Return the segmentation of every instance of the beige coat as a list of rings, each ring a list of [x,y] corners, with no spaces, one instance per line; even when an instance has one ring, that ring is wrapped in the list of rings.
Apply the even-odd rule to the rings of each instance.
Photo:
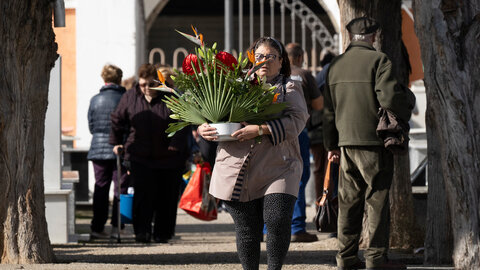
[[[209,191],[215,197],[223,200],[242,201],[250,201],[272,193],[283,193],[298,196],[299,184],[301,178],[303,166],[298,141],[298,136],[305,126],[308,115],[306,105],[300,83],[287,79],[283,85],[283,75],[276,78],[276,92],[280,93],[278,100],[287,102],[288,106],[282,113],[280,118],[266,122],[272,135],[263,135],[259,144],[253,139],[246,141],[220,142],[217,149],[217,154]]]

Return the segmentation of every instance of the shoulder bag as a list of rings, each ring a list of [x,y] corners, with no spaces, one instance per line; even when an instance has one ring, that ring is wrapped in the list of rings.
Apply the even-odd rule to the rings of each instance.
[[[333,197],[333,192],[335,184],[334,181],[338,181],[338,172],[339,168],[338,164],[328,161],[327,167],[324,180],[324,186],[323,195],[316,200],[316,204],[319,206],[315,217],[315,223],[316,227],[319,232],[337,232],[338,207],[338,200],[337,196]]]

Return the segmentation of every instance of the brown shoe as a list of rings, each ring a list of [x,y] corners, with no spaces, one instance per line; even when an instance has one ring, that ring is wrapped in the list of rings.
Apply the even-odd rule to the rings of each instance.
[[[291,238],[291,242],[314,242],[318,240],[318,238],[315,234],[311,234],[307,232],[299,232],[301,233],[293,234],[292,234]]]
[[[367,270],[373,270],[386,269],[384,270],[393,269],[407,269],[407,268],[405,264],[397,263],[390,261],[388,261],[384,263],[383,264],[372,267],[371,268],[367,268]]]
[[[352,270],[365,269],[366,267],[365,263],[361,261],[359,261],[353,265],[350,266],[338,267],[338,270]]]

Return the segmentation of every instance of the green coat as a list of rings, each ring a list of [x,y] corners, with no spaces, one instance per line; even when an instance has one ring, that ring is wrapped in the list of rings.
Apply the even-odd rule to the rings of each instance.
[[[382,146],[383,142],[376,134],[378,119],[377,113],[380,106],[391,111],[402,120],[406,122],[410,119],[412,105],[407,92],[395,79],[392,68],[392,63],[384,53],[378,52],[369,43],[356,41],[350,44],[345,53],[335,58],[330,66],[324,93],[324,116],[323,120],[324,138],[324,143],[327,150],[337,149],[342,146]]]

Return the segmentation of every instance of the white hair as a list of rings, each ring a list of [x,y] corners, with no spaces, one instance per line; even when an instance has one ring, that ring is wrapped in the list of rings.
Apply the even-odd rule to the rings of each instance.
[[[351,41],[360,41],[371,42],[373,37],[375,34],[376,33],[371,33],[369,34],[364,34],[366,35],[358,34],[351,34]]]

